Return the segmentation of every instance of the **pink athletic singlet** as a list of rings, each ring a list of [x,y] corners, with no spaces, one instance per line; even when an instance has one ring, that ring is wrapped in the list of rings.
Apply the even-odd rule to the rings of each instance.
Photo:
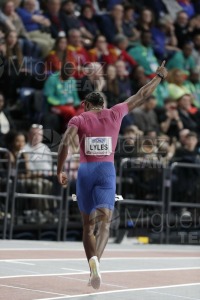
[[[80,144],[80,162],[95,162],[99,161],[106,162],[114,162],[114,152],[116,147],[117,141],[122,119],[128,112],[128,106],[126,102],[115,105],[115,106],[110,109],[104,109],[97,113],[91,111],[82,113],[80,116],[73,117],[69,122],[68,126],[74,126],[78,128],[78,132]]]
[[[80,116],[73,117],[70,121],[68,126],[75,126],[78,130],[80,146],[80,163],[76,185],[76,191],[79,208],[79,210],[89,215],[90,213],[98,208],[105,208],[110,210],[114,210],[116,183],[116,174],[114,166],[114,154],[116,146],[122,118],[128,113],[128,107],[127,103],[123,103],[117,105],[110,109],[104,109],[97,113],[91,112],[91,111],[82,113]]]

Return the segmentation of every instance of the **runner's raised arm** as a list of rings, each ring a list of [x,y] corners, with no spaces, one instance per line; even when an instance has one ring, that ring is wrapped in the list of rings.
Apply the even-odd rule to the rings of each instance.
[[[129,112],[131,111],[135,108],[143,104],[146,98],[147,98],[153,93],[155,89],[161,81],[161,80],[166,78],[168,73],[166,68],[164,67],[165,63],[165,61],[163,61],[160,67],[159,66],[156,72],[156,76],[148,83],[144,86],[134,95],[128,98],[126,101],[128,105]]]

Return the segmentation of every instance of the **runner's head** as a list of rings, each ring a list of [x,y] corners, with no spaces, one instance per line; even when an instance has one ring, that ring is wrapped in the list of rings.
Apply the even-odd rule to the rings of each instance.
[[[92,92],[86,96],[85,101],[85,111],[88,111],[92,109],[102,109],[104,106],[104,101],[103,97],[100,92]]]

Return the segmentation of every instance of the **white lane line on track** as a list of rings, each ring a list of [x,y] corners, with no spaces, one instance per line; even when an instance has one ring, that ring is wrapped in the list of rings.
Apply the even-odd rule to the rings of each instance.
[[[149,291],[149,293],[152,293],[164,296],[164,295],[167,296],[179,298],[186,299],[195,300],[199,300],[199,298],[193,298],[185,296],[176,295],[167,293],[162,293],[153,291]]]
[[[191,286],[200,285],[200,283],[192,283],[188,284],[173,285],[165,286],[160,286],[156,287],[142,288],[129,289],[117,290],[102,292],[92,293],[88,294],[72,295],[69,296],[65,298],[61,297],[40,299],[34,299],[37,300],[51,300],[66,299],[75,298],[79,299],[81,297],[92,297],[96,295],[112,294],[117,293],[122,293],[138,291],[144,291],[160,289],[170,288],[179,287]],[[198,300],[200,299],[195,299]],[[132,297],[133,299],[133,296]]]
[[[68,268],[60,268],[63,270],[68,270],[80,272],[85,272],[85,270],[80,270]]]
[[[196,259],[200,260],[200,256],[196,256],[190,257],[186,256],[188,257],[105,257],[102,259],[103,261],[108,260],[138,260],[136,261],[141,260],[183,260],[187,259],[189,260]],[[41,261],[84,261],[87,259],[85,258],[51,258],[53,259],[49,258],[29,259],[21,259],[17,258],[15,259],[0,259],[0,262],[6,262],[19,261],[24,262],[28,261],[32,262]]]
[[[16,286],[8,285],[4,285],[0,284],[0,286],[5,287],[16,289],[25,290],[36,292],[38,292],[48,294],[63,296],[70,296],[68,295],[57,293],[45,291],[33,289],[20,287]]]
[[[162,295],[173,297],[175,297],[184,299],[195,300],[199,300],[199,298],[194,298],[185,296],[177,295],[169,293],[162,293],[154,291],[149,291],[149,293],[152,293]]]
[[[102,274],[113,273],[129,273],[148,272],[156,272],[175,271],[179,271],[196,270],[200,270],[200,267],[184,267],[182,268],[172,268],[154,269],[147,269],[123,270],[117,270],[101,271]],[[78,272],[70,273],[65,273],[41,274],[25,275],[21,275],[1,276],[0,279],[18,278],[29,277],[43,277],[62,276],[81,275],[85,275],[91,273],[88,271],[83,271],[83,272],[76,273]]]
[[[78,279],[71,277],[59,276],[59,278],[71,279],[72,280],[84,282],[88,282],[88,280]],[[103,285],[115,287],[121,288],[125,289],[123,288],[127,288],[128,287],[118,285],[110,284],[102,282],[102,287]]]
[[[35,266],[36,265],[32,263],[28,263],[19,261],[15,260],[17,261],[9,260],[5,260],[5,262],[10,263],[20,264],[27,265],[31,265]]]

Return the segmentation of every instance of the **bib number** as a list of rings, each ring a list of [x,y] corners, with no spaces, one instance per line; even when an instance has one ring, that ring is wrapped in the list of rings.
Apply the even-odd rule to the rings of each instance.
[[[85,154],[88,155],[98,155],[96,156],[110,155],[112,152],[112,138],[110,137],[86,137],[85,140]]]

